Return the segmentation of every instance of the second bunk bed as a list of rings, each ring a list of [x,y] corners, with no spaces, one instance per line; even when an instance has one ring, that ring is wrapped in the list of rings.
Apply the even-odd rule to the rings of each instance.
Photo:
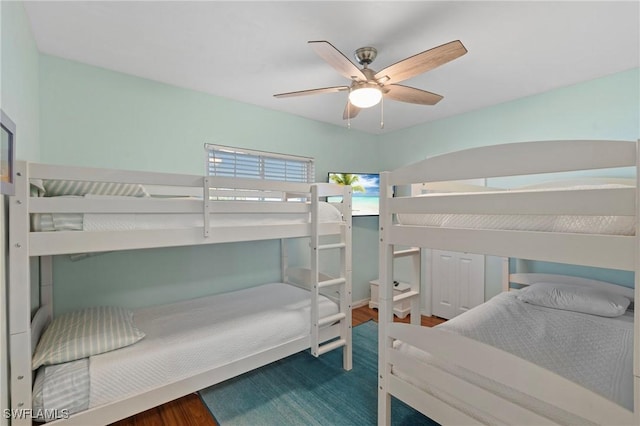
[[[309,348],[315,357],[332,350],[343,350],[343,369],[352,369],[351,316],[351,187],[324,183],[300,183],[61,166],[16,162],[15,195],[9,199],[9,317],[10,409],[31,415],[17,416],[11,424],[31,425],[32,417],[64,424],[108,424]],[[249,241],[280,240],[282,281],[190,300],[130,310],[114,306],[89,308],[53,316],[53,256],[87,254],[112,251]],[[286,239],[307,238],[310,248],[307,266],[289,267]],[[320,252],[339,251],[339,263],[330,276],[319,269],[325,265]],[[39,307],[32,316],[31,283],[39,278]],[[330,204],[323,200],[330,196],[342,201]],[[35,260],[40,264],[38,273],[31,267]]]
[[[379,425],[390,424],[391,396],[397,397],[441,424],[605,424],[640,425],[640,313],[633,309],[633,300],[640,297],[638,218],[638,176],[639,154],[637,142],[598,140],[565,140],[515,143],[474,148],[432,157],[381,175],[380,236]],[[635,273],[635,289],[582,278],[534,274],[510,274],[504,267],[505,281],[525,286],[505,292],[435,328],[419,327],[419,315],[412,315],[412,325],[393,322],[393,297],[394,257],[418,254],[420,247],[621,270]],[[558,173],[587,174],[599,168],[634,177],[628,183],[618,179],[566,185],[537,185],[524,189],[484,188],[455,193],[436,191],[415,196],[393,196],[394,186],[485,179],[508,179],[529,175],[558,177]],[[419,279],[412,280],[413,312],[417,314],[421,289]]]

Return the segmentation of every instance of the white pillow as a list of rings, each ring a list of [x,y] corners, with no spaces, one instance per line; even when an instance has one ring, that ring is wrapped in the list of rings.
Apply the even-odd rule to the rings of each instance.
[[[113,350],[133,344],[143,338],[145,334],[136,327],[133,321],[133,313],[125,308],[106,306],[88,308],[63,314],[55,318],[45,331],[39,341],[32,359],[32,365],[33,371],[42,365],[50,365],[68,362]]]
[[[82,181],[62,180],[43,180],[42,187],[46,196],[65,196],[69,195],[82,196],[87,194],[104,195],[111,195],[137,197],[148,197],[149,195],[143,186],[139,184],[99,182]],[[31,185],[36,185],[33,181]]]
[[[624,314],[631,301],[626,297],[614,294],[595,288],[577,285],[544,282],[540,282],[529,286],[519,292],[517,298],[524,302],[532,304],[551,308],[578,312],[608,317],[616,317]]]

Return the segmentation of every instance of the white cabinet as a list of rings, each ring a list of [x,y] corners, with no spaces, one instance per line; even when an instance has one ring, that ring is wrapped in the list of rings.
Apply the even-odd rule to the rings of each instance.
[[[484,302],[484,256],[480,255],[437,250],[432,250],[429,270],[431,285],[431,300],[432,314],[439,317],[450,319]]]
[[[411,303],[409,299],[405,299],[394,303],[394,314],[400,318],[405,318],[410,313]],[[379,301],[379,280],[372,280],[370,283],[371,298],[369,304],[369,308],[373,308],[377,309],[379,305],[378,301]],[[401,282],[394,285],[394,297],[410,290],[409,284]]]

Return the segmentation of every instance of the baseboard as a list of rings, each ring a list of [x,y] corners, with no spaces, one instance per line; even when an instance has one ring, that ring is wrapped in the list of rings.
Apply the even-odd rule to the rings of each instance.
[[[364,299],[356,302],[352,302],[352,309],[354,309],[365,306],[368,306],[370,299]]]

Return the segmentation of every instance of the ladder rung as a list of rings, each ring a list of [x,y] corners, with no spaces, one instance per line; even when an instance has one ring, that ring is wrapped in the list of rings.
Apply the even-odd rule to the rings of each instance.
[[[421,294],[417,291],[407,291],[394,296],[392,301],[396,302],[404,300],[415,296]]]
[[[418,248],[412,248],[410,249],[402,250],[393,252],[393,256],[396,258],[415,255],[420,253],[420,249]]]
[[[336,278],[334,279],[322,281],[318,283],[318,288],[322,288],[335,285],[347,283],[345,278]]]
[[[320,327],[342,320],[347,317],[345,313],[338,313],[336,314],[323,318],[318,321],[319,328]]]
[[[346,244],[344,243],[336,243],[332,244],[319,245],[317,250],[324,250],[331,249],[342,248],[346,247]]]
[[[344,339],[339,339],[330,342],[326,344],[319,346],[317,353],[317,357],[325,353],[338,348],[346,345],[346,340]]]

